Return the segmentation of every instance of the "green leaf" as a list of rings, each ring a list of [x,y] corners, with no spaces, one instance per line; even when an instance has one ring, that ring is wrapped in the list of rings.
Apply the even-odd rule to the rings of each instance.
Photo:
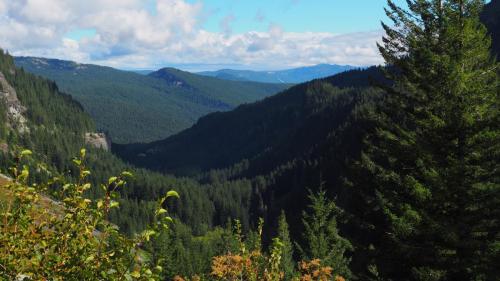
[[[162,214],[167,213],[167,210],[162,208],[161,208],[157,210],[156,213],[157,215],[161,215]]]
[[[29,177],[29,170],[25,168],[25,169],[22,170],[20,177],[23,179],[25,179]]]
[[[175,191],[173,190],[169,191],[168,191],[166,195],[166,198],[173,197],[180,198],[179,194]]]
[[[146,241],[149,241],[151,236],[156,234],[157,233],[153,230],[145,230],[142,234],[142,235]]]
[[[119,202],[115,201],[111,201],[110,204],[110,208],[114,208],[119,206]]]
[[[127,171],[124,171],[120,174],[124,177],[133,177],[133,174],[131,172]]]
[[[117,179],[117,178],[115,175],[114,177],[110,177],[108,181],[108,185],[109,185],[116,181]]]
[[[91,188],[91,184],[89,183],[87,183],[82,186],[83,190],[87,190]]]
[[[28,156],[32,155],[32,151],[30,150],[23,150],[21,153],[21,157]]]

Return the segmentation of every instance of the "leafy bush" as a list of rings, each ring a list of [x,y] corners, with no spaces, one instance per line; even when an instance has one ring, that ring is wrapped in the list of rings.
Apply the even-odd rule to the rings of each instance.
[[[15,166],[11,168],[12,182],[5,187],[7,195],[0,208],[0,279],[15,280],[157,280],[162,268],[150,263],[146,252],[141,249],[142,245],[160,232],[168,229],[168,225],[172,220],[162,206],[168,197],[179,197],[175,191],[170,191],[159,201],[156,213],[156,223],[131,239],[119,233],[118,228],[107,221],[110,210],[118,207],[117,190],[125,186],[127,178],[133,175],[127,171],[118,176],[109,178],[108,182],[100,186],[104,192],[104,197],[93,201],[85,197],[84,193],[92,187],[86,180],[90,173],[85,167],[86,150],[82,149],[79,158],[72,160],[78,166],[79,178],[74,182],[67,182],[61,177],[52,178],[48,183],[29,184],[30,168],[26,163],[32,151],[26,150],[20,153]],[[59,186],[60,201],[56,202],[41,195],[53,186]]]

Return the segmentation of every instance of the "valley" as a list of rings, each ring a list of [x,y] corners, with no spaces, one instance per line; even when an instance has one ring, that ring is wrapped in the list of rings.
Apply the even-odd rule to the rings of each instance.
[[[365,280],[374,281],[452,281],[457,280],[496,281],[500,276],[498,261],[500,257],[500,110],[499,1],[411,1],[409,7],[390,0],[386,7],[388,24],[383,24],[384,36],[377,46],[383,65],[360,67],[341,64],[321,64],[279,71],[236,70],[226,69],[193,73],[166,66],[157,70],[125,71],[110,67],[32,56],[12,55],[1,49],[0,55],[0,280],[32,280],[325,281]],[[256,50],[272,43],[264,31],[232,36],[228,26],[217,38],[236,44],[223,55],[243,54],[258,61],[263,54]],[[280,41],[288,37],[298,40],[313,33],[289,33],[268,27]],[[136,17],[182,8],[181,1],[174,5],[158,6],[154,12],[138,10]],[[326,31],[310,37],[322,54],[327,38]],[[263,40],[244,48],[245,39],[259,37]],[[350,47],[345,52],[369,53],[366,49]],[[210,48],[216,37],[204,38],[203,44]],[[71,40],[84,44],[86,37]]]

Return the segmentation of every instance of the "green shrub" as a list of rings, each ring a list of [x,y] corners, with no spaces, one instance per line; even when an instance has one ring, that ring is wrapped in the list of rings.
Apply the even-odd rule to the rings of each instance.
[[[82,148],[80,157],[72,160],[78,166],[79,176],[77,182],[66,182],[59,176],[46,183],[29,184],[30,168],[25,164],[32,152],[28,150],[23,151],[17,159],[17,164],[11,168],[13,181],[5,186],[4,197],[0,209],[0,280],[157,280],[162,268],[150,263],[148,256],[141,246],[159,233],[168,229],[168,225],[172,220],[162,206],[168,197],[179,197],[175,191],[170,191],[159,201],[154,225],[131,239],[119,233],[118,228],[107,221],[107,217],[111,209],[118,208],[117,191],[126,184],[126,179],[133,175],[127,171],[118,176],[109,178],[108,182],[100,186],[104,192],[104,197],[94,201],[86,198],[83,194],[92,186],[86,180],[90,173],[85,167],[85,150]],[[43,195],[49,186],[60,186],[60,201],[54,201]]]

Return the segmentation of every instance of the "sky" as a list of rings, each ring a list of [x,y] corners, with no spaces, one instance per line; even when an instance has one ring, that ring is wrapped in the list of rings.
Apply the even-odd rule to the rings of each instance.
[[[375,44],[383,35],[380,25],[380,20],[387,20],[384,14],[385,0],[0,0],[0,47],[8,50],[12,55],[49,57],[110,66],[125,69],[157,69],[167,65],[193,71],[212,70],[223,68],[274,70],[325,63],[364,66],[383,63]],[[403,4],[404,0],[396,0],[395,3]]]

